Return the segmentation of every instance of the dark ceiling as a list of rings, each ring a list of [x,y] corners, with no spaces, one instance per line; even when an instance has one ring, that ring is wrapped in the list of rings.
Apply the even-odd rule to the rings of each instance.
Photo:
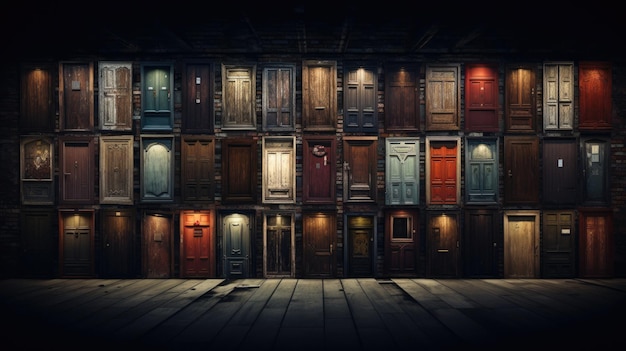
[[[50,3],[34,8],[25,2],[4,13],[12,21],[2,21],[5,45],[20,58],[49,58],[68,59],[76,56],[119,57],[138,57],[168,55],[203,57],[227,55],[278,55],[366,57],[373,56],[410,56],[420,57],[454,55],[554,59],[616,59],[619,54],[615,48],[618,34],[616,15],[597,16],[604,10],[599,6],[553,13],[533,6],[524,11],[499,10],[495,12],[484,12],[454,8],[454,3],[426,6],[417,3],[410,7],[405,3],[397,4],[381,0],[380,4],[388,4],[385,8],[344,3],[328,4],[299,2],[281,5],[264,2],[222,4],[173,2],[165,6],[154,6],[133,10],[123,6],[106,6],[103,2],[92,10],[78,11],[81,7]]]

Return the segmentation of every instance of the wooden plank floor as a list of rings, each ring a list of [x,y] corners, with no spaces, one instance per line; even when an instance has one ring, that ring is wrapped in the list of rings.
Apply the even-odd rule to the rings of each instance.
[[[0,279],[0,295],[2,306],[0,334],[4,351],[60,347],[66,350],[110,350],[116,348],[160,350],[196,349],[262,350],[450,350],[465,347],[524,349],[541,346],[573,350],[615,346],[624,343],[626,300],[626,279],[489,279],[357,278],[353,279],[73,279]]]

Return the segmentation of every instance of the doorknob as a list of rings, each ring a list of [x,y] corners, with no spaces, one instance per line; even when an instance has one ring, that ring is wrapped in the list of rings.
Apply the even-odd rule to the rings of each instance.
[[[508,171],[508,176],[511,177],[512,177],[512,171],[510,168]]]
[[[333,244],[330,244],[330,254],[332,254],[333,250]]]

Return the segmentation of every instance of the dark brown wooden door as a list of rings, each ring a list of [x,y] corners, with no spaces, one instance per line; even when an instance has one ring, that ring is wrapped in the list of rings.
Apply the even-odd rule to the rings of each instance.
[[[226,215],[223,219],[222,227],[223,239],[223,259],[224,257],[223,268],[224,276],[228,278],[232,278],[236,279],[249,277],[254,274],[251,270],[254,261],[251,256],[251,232],[254,227],[251,215],[242,213],[234,213]]]
[[[419,235],[419,216],[417,210],[409,210],[400,209],[396,210],[391,210],[386,214],[385,229],[385,273],[394,276],[411,276],[417,274],[419,252],[418,245],[420,240]]]
[[[344,196],[347,201],[375,201],[377,193],[377,138],[373,137],[344,137],[344,169],[345,173],[344,177]]]
[[[493,278],[498,277],[498,253],[502,244],[503,240],[501,228],[501,216],[496,210],[468,210],[465,212],[464,237],[462,242],[464,262],[464,276],[472,278]]]
[[[336,92],[337,88],[336,65],[336,61],[330,61],[304,60],[302,67],[302,97],[303,101],[302,122],[304,130],[313,131],[333,131],[335,128],[337,108],[337,99]]]
[[[61,277],[79,277],[86,278],[93,277],[95,272],[94,265],[94,210],[59,210],[59,235],[60,245],[59,261],[60,267],[59,272]]]
[[[535,137],[521,137],[505,136],[504,147],[505,158],[504,179],[504,201],[509,204],[534,204],[538,202],[539,198],[539,166],[538,161],[539,153],[539,139]]]
[[[585,278],[595,278],[612,277],[614,273],[614,247],[612,210],[599,208],[595,209],[580,209],[579,214],[579,231],[580,235],[579,248],[579,276]]]
[[[336,176],[336,140],[334,136],[304,136],[303,137],[303,203],[335,203],[336,186],[335,182]]]
[[[578,164],[577,153],[578,147],[574,139],[544,139],[543,144],[543,200],[545,204],[558,205],[575,204],[578,196],[578,183],[580,174]]]
[[[256,201],[257,193],[257,145],[256,140],[248,139],[224,139],[222,143],[222,201],[225,203],[250,203]]]
[[[136,277],[137,270],[135,251],[136,246],[135,229],[135,220],[134,211],[130,210],[103,210],[101,216],[100,230],[102,238],[101,259],[101,267],[100,276],[107,277],[127,278]]]
[[[201,62],[186,62],[184,68],[183,81],[184,81],[182,125],[184,131],[190,133],[213,133],[214,119],[213,121],[214,101],[213,91],[214,77],[213,64]]]
[[[505,130],[508,132],[522,132],[531,133],[536,130],[536,101],[535,70],[532,65],[526,64],[512,64],[506,66],[505,79]]]
[[[470,131],[493,132],[500,130],[499,121],[499,103],[498,68],[496,64],[466,64],[465,69],[465,130]]]
[[[56,270],[55,265],[57,243],[53,240],[54,236],[51,233],[51,228],[55,228],[55,213],[49,210],[31,209],[25,209],[20,212],[20,220],[21,242],[20,241],[21,259],[19,269],[20,276],[27,277],[49,278],[53,277]]]
[[[429,214],[427,223],[428,237],[428,249],[427,247],[429,266],[429,274],[431,277],[454,278],[459,276],[459,249],[460,245],[459,238],[459,234],[458,215],[454,213],[440,213],[438,214]]]
[[[430,199],[429,204],[457,204],[457,190],[458,155],[458,145],[456,141],[433,141],[429,143],[430,151],[429,183],[428,183]]]
[[[460,66],[456,64],[444,64],[442,65],[430,65],[426,67],[425,79],[426,111],[425,121],[426,123],[426,130],[458,130],[460,126],[459,110],[460,98],[459,84]]]
[[[185,201],[195,202],[196,201],[212,201],[214,198],[215,178],[214,169],[214,139],[202,136],[184,136],[181,145],[181,167],[182,165],[181,180],[182,196]]]
[[[348,215],[346,219],[347,223],[348,247],[348,273],[350,277],[371,277],[374,273],[375,231],[375,222],[373,216],[361,215]]]
[[[504,248],[503,252],[504,258],[504,278],[539,278],[540,269],[539,264],[540,260],[539,247],[540,242],[539,215],[539,211],[507,211],[504,215]]]
[[[263,68],[263,126],[264,130],[273,131],[291,131],[295,126],[295,110],[296,106],[295,97],[295,65],[274,65]]]
[[[173,270],[173,241],[172,218],[170,214],[164,213],[144,213],[142,223],[142,274],[144,278],[171,278]]]
[[[336,253],[337,249],[336,240],[337,231],[336,224],[336,215],[329,213],[307,213],[303,215],[303,261],[304,265],[303,274],[307,277],[334,277],[336,273]]]
[[[256,102],[256,65],[222,65],[222,129],[256,129],[256,110],[255,106]]]
[[[541,255],[542,277],[547,278],[567,278],[575,276],[576,262],[576,251],[575,249],[577,241],[575,219],[575,214],[573,210],[543,211]]]
[[[590,62],[584,61],[579,63],[579,130],[609,130],[611,127],[612,111],[612,71],[611,64],[607,62]]]
[[[347,67],[344,76],[344,131],[349,132],[355,132],[374,133],[378,131],[377,106],[377,95],[378,77],[376,68],[360,65],[357,67]]]
[[[133,112],[132,99],[132,62],[109,62],[101,61],[99,64],[98,101],[99,117],[99,125],[101,129],[106,130],[130,131],[132,128],[132,116]]]
[[[215,277],[215,260],[213,232],[213,221],[211,211],[184,211],[180,213],[181,233],[181,251],[180,255],[181,259],[181,276],[184,278],[206,278]]]
[[[92,130],[94,123],[94,97],[93,84],[94,78],[93,67],[93,63],[89,62],[61,62],[59,65],[59,119],[61,130]]]
[[[420,129],[420,89],[419,85],[420,71],[418,65],[399,65],[391,64],[385,67],[385,128],[389,131],[416,131]]]
[[[61,182],[61,201],[64,203],[92,203],[94,198],[94,165],[93,161],[94,155],[92,139],[65,139],[61,141],[61,165],[62,169]]]
[[[22,64],[21,69],[20,96],[20,115],[19,122],[21,131],[51,131],[54,127],[55,116],[53,83],[54,77],[57,73],[55,67],[49,63],[32,64]]]
[[[289,213],[266,214],[265,221],[265,236],[264,277],[293,277],[295,272],[295,267],[294,224],[293,215]]]

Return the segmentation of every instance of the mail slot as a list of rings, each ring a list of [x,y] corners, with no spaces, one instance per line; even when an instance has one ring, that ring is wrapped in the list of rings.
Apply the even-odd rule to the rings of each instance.
[[[447,249],[438,249],[437,252],[442,253],[446,253],[450,251]]]

